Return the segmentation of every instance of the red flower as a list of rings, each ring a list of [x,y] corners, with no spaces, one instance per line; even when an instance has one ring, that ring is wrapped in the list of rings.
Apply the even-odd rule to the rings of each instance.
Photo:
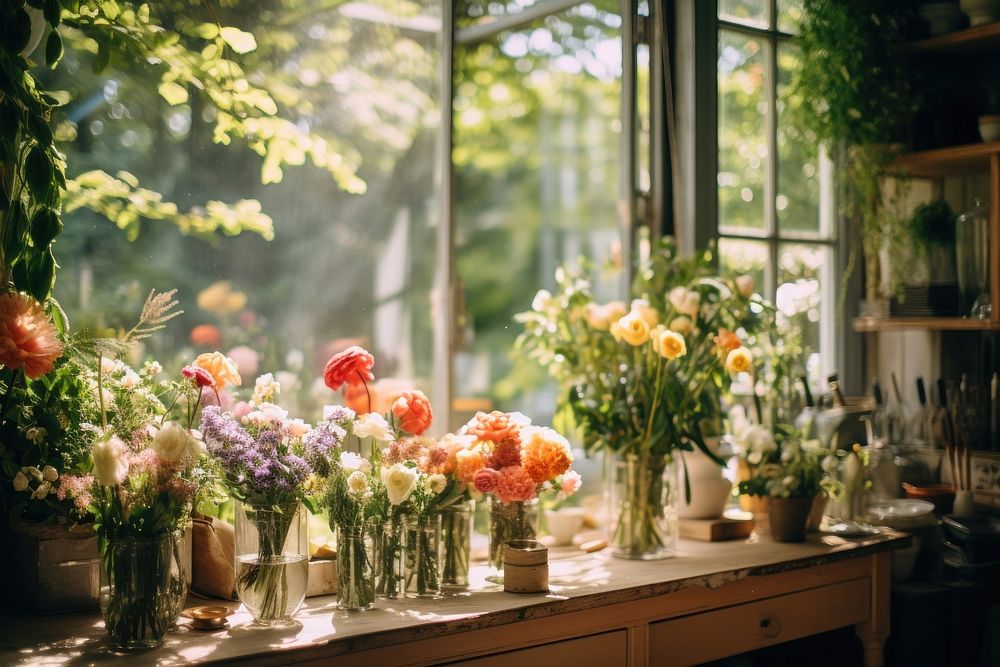
[[[324,379],[326,386],[335,391],[339,389],[345,383],[354,386],[375,380],[371,371],[374,364],[374,357],[366,350],[358,346],[352,346],[331,357],[324,368]]]
[[[206,370],[197,366],[185,366],[181,372],[182,376],[191,379],[199,387],[214,387],[216,383],[214,377]]]
[[[206,348],[216,348],[220,346],[222,341],[221,331],[215,325],[209,324],[201,324],[194,327],[190,333],[190,339],[192,344],[197,347]]]
[[[63,348],[55,328],[40,304],[29,296],[18,293],[8,293],[0,295],[0,366],[13,370],[22,369],[27,378],[36,379],[52,371],[56,360],[61,356]]]
[[[430,427],[433,417],[433,411],[429,400],[420,390],[404,391],[394,402],[392,406],[392,412],[398,421],[399,427],[404,431],[416,435],[421,435]]]
[[[500,476],[498,472],[490,468],[483,468],[476,472],[473,478],[473,485],[476,490],[481,493],[491,493],[496,489]]]

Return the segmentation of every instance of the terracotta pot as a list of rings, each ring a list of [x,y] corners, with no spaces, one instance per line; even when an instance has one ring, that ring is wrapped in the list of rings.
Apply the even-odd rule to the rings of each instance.
[[[805,540],[807,523],[813,504],[813,497],[805,497],[803,498],[769,498],[768,509],[771,536],[774,540],[780,542],[801,542]]]

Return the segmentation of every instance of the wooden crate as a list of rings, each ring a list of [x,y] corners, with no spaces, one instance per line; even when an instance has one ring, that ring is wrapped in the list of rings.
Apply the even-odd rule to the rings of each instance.
[[[3,532],[6,588],[7,598],[12,604],[38,614],[55,614],[82,611],[94,611],[98,609],[99,591],[99,561],[97,539],[92,526],[88,525],[71,528],[23,523],[12,527],[5,525]]]

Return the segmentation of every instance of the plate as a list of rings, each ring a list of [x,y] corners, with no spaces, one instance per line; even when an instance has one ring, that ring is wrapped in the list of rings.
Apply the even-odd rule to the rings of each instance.
[[[932,514],[935,506],[927,501],[915,499],[895,499],[874,502],[867,507],[867,516],[874,522],[881,523],[897,521],[909,522]]]
[[[821,533],[845,537],[857,537],[875,535],[880,533],[877,528],[858,522],[847,520],[832,519],[825,517],[821,526]]]

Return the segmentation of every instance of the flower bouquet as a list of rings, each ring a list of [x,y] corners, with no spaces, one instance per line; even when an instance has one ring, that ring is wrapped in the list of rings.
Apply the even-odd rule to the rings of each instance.
[[[305,439],[311,428],[299,419],[289,419],[287,412],[272,402],[281,387],[269,377],[263,377],[255,385],[254,396],[248,404],[238,404],[232,413],[210,404],[202,412],[201,429],[210,453],[216,458],[224,472],[224,485],[237,501],[237,592],[257,623],[286,624],[304,601],[308,572],[308,557],[303,503],[311,503],[307,487],[312,469],[304,457],[306,453]],[[235,365],[221,354],[215,353],[197,359],[190,371],[204,387],[215,390],[241,382]]]
[[[519,413],[493,412],[488,414],[480,412],[462,428],[459,435],[465,439],[466,446],[456,452],[456,478],[477,492],[491,496],[491,514],[489,562],[496,571],[502,569],[505,545],[510,540],[535,539],[537,531],[539,493],[548,488],[570,493],[579,488],[580,476],[570,469],[574,458],[568,440],[550,428],[531,425],[527,417]]]
[[[642,559],[671,556],[677,538],[676,511],[673,505],[678,483],[675,462],[684,465],[683,453],[697,448],[721,466],[723,462],[706,446],[702,429],[721,431],[721,395],[732,375],[751,370],[753,357],[746,345],[769,310],[748,285],[710,275],[707,256],[692,262],[680,260],[670,243],[638,272],[635,289],[639,297],[629,305],[616,301],[600,304],[593,299],[590,284],[580,272],[561,267],[556,273],[557,293],[539,292],[530,311],[517,316],[524,327],[516,346],[544,366],[563,388],[559,403],[560,414],[580,429],[585,449],[609,452],[611,538],[615,556]],[[685,497],[691,498],[685,474]]]

